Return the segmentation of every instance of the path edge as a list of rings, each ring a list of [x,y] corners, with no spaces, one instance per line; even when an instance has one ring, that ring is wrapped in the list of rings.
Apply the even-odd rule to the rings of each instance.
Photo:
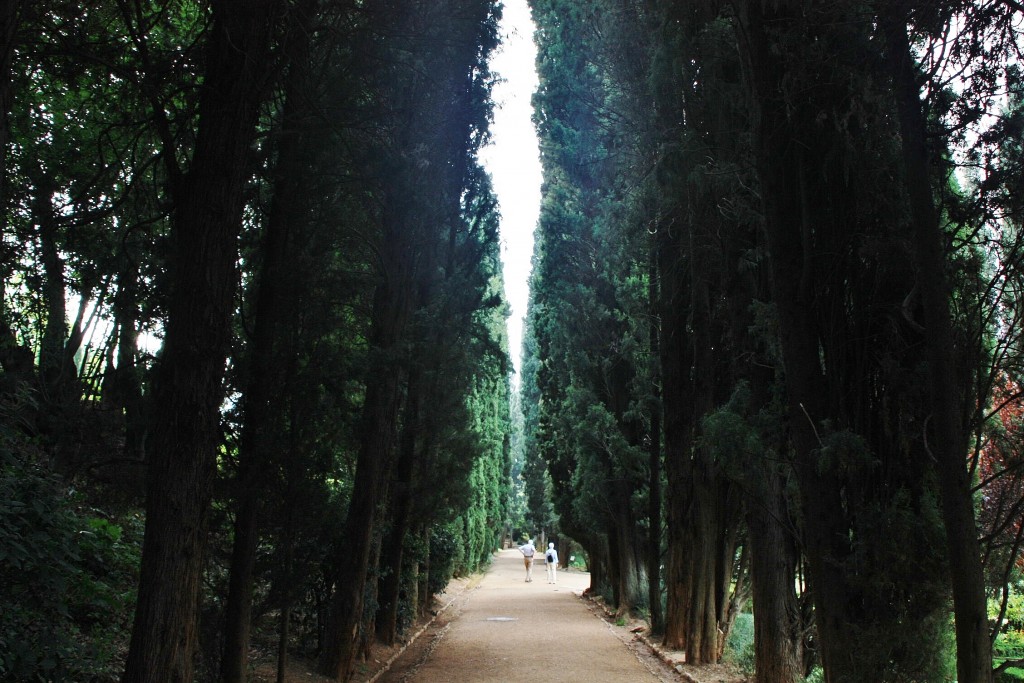
[[[385,674],[389,672],[395,661],[404,654],[427,629],[431,627],[438,618],[446,613],[455,602],[478,585],[482,579],[484,572],[479,572],[470,576],[467,581],[460,589],[453,593],[443,605],[432,613],[431,617],[422,623],[418,629],[369,677],[365,679],[365,683],[375,683]],[[442,594],[447,594],[447,589],[454,583],[450,580]]]

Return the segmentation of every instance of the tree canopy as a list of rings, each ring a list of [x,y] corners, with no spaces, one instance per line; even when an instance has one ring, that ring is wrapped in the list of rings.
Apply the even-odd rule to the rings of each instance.
[[[6,680],[246,681],[261,650],[274,652],[280,681],[295,657],[334,680],[347,680],[377,644],[398,643],[452,577],[484,569],[496,548],[538,534],[556,538],[565,561],[580,547],[596,593],[619,614],[647,617],[652,632],[693,664],[738,663],[758,683],[991,682],[1024,674],[1022,404],[1022,6],[1009,0],[906,1],[820,0],[531,0],[540,87],[532,97],[544,177],[518,396],[512,395],[497,198],[478,155],[489,140],[500,3],[487,0],[165,0],[34,3],[12,0],[0,9],[0,277],[0,676]]]
[[[319,657],[321,669],[342,680],[378,638],[393,643],[452,576],[484,567],[510,525],[510,383],[496,198],[477,158],[491,118],[489,55],[496,45],[500,8],[486,0],[435,2],[268,0],[256,3],[212,2],[6,4],[4,40],[3,278],[2,333],[5,526],[18,553],[3,552],[0,567],[16,590],[4,596],[0,676],[22,680],[248,680],[253,639],[276,633],[282,676],[289,656]],[[43,586],[87,587],[30,601]],[[21,545],[37,536],[48,539],[33,549]]]
[[[813,673],[828,681],[988,680],[1011,663],[992,655],[1016,633],[1002,617],[1020,587],[1015,522],[1015,465],[992,465],[1007,452],[989,440],[1006,430],[1020,395],[1005,383],[1016,377],[1017,224],[1009,187],[1021,177],[1011,133],[1019,95],[1020,7],[1013,3],[715,2],[697,3],[533,0],[541,84],[534,101],[545,172],[530,314],[538,411],[529,456],[547,464],[561,526],[589,549],[596,585],[621,611],[646,610],[668,646],[685,650],[689,663],[719,662],[738,614],[753,611],[750,668],[758,681],[798,681]],[[664,577],[646,593],[628,589],[664,568]]]

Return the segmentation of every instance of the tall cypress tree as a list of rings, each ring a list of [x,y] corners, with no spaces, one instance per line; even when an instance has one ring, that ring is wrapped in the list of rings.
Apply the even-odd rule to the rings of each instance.
[[[320,663],[321,672],[341,680],[349,675],[355,656],[357,626],[362,618],[364,589],[370,567],[372,541],[378,529],[377,506],[387,493],[388,478],[394,462],[402,394],[409,370],[403,348],[414,328],[414,315],[438,268],[452,220],[458,216],[469,122],[463,100],[482,43],[480,37],[492,16],[492,4],[484,0],[457,0],[441,3],[395,3],[385,0],[373,4],[371,15],[386,40],[381,43],[380,68],[373,82],[385,117],[381,131],[385,146],[380,152],[379,198],[380,202],[379,282],[374,295],[369,343],[375,354],[363,406],[359,454],[344,533],[346,560],[339,566],[325,646]]]
[[[244,184],[251,166],[248,151],[255,132],[258,110],[269,90],[268,75],[274,74],[271,45],[282,18],[282,2],[270,0],[258,3],[215,2],[200,109],[202,121],[190,167],[175,183],[174,252],[172,267],[173,288],[166,327],[166,337],[154,393],[155,407],[147,481],[147,516],[139,595],[124,681],[191,681],[197,608],[210,502],[215,471],[224,362],[229,349],[237,236],[241,228]]]

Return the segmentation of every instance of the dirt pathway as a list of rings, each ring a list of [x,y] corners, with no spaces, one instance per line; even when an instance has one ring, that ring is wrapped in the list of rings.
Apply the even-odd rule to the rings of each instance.
[[[548,584],[542,561],[535,564],[532,581],[527,584],[521,554],[515,549],[498,552],[490,570],[466,591],[376,680],[382,683],[440,683],[460,680],[473,683],[563,680],[605,683],[671,682],[681,678],[633,638],[628,630],[609,624],[591,611],[596,608],[579,597],[589,585],[589,574],[559,571],[557,585]]]

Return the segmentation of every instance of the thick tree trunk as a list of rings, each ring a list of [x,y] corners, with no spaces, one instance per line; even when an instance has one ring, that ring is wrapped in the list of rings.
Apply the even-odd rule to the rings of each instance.
[[[673,649],[684,649],[687,641],[686,622],[690,599],[687,582],[689,555],[695,549],[687,547],[688,538],[686,533],[692,509],[688,494],[689,485],[686,480],[685,462],[689,458],[692,443],[688,421],[681,416],[685,414],[683,367],[690,364],[679,362],[677,355],[682,355],[678,338],[684,334],[685,327],[677,316],[663,316],[662,350],[663,396],[665,420],[665,468],[667,479],[666,512],[667,547],[665,582],[667,590],[664,645]],[[662,275],[663,289],[668,280]]]
[[[785,526],[787,515],[780,476],[767,464],[762,470],[765,477],[755,484],[759,495],[748,504],[747,522],[749,530],[753,600],[755,607],[754,633],[755,655],[755,683],[799,683],[804,680],[801,630],[802,626],[796,594],[796,567],[799,555],[790,529]]]
[[[374,607],[378,604],[379,596],[379,581],[368,580],[358,636],[357,655],[359,661],[366,662],[373,656],[373,648],[375,644],[376,624],[377,611]],[[379,532],[373,538],[370,556],[369,568],[379,575],[383,540]],[[382,511],[379,507],[374,524],[377,529],[383,526]],[[383,498],[387,497],[386,491],[381,493]]]
[[[306,475],[302,462],[298,456],[301,449],[297,430],[293,427],[289,432],[288,454],[286,459],[284,500],[286,501],[284,513],[284,519],[277,548],[278,560],[273,590],[278,596],[280,613],[277,661],[277,683],[284,683],[288,664],[291,627],[291,616],[296,597],[294,589],[296,585],[293,575],[295,570],[296,537],[296,507],[292,505],[303,488],[302,483]],[[289,422],[294,426],[298,420],[299,411],[293,402],[290,406]]]
[[[666,547],[664,582],[666,593],[664,646],[681,650],[686,644],[685,617],[688,600],[684,577],[686,564],[685,530],[689,513],[684,464],[690,458],[692,429],[689,420],[692,413],[687,404],[688,371],[692,365],[691,346],[687,337],[687,322],[689,299],[683,249],[684,219],[682,209],[675,202],[682,162],[678,139],[683,118],[681,95],[684,89],[675,51],[680,39],[682,8],[679,4],[651,4],[660,20],[659,49],[652,60],[652,87],[656,112],[655,120],[658,132],[658,175],[661,192],[672,199],[665,202],[668,208],[658,212],[655,239],[657,277],[659,288],[657,311],[660,322],[658,343],[661,379],[664,456],[664,471],[667,482],[664,504]]]
[[[695,466],[689,471],[693,481],[685,497],[690,502],[686,529],[682,536],[681,571],[674,577],[679,583],[680,632],[683,639],[681,645],[688,662],[696,664],[715,664],[721,652],[720,630],[725,628],[734,559],[735,539],[727,520],[718,504],[717,497],[726,495],[725,489],[709,479],[702,466]]]
[[[632,488],[627,481],[612,484],[613,489],[611,493],[614,519],[609,530],[609,561],[616,611],[617,616],[627,616],[633,612],[640,600],[643,577],[639,538],[636,532],[636,524],[631,509]]]
[[[666,609],[665,645],[686,651],[689,662],[707,664],[717,662],[720,650],[719,628],[724,627],[734,562],[736,510],[729,508],[730,486],[705,448],[695,446],[699,421],[713,409],[717,401],[714,345],[706,258],[694,223],[674,216],[660,227],[659,277],[662,289],[662,324],[661,349],[665,424],[666,470],[669,481],[667,519],[669,553],[666,574],[668,597]],[[706,207],[697,198],[688,210],[699,214]]]
[[[959,683],[987,683],[993,680],[992,651],[988,628],[984,577],[971,487],[967,470],[967,436],[963,427],[962,409],[966,389],[957,379],[954,337],[950,310],[951,290],[946,275],[945,238],[933,197],[925,121],[905,21],[891,6],[886,17],[887,56],[894,83],[894,94],[899,114],[905,179],[911,208],[915,262],[926,333],[931,415],[927,438],[939,478],[952,584],[957,650],[957,670]]]
[[[196,638],[197,607],[220,428],[221,384],[230,338],[237,235],[241,224],[244,185],[250,166],[249,150],[267,78],[272,28],[278,25],[280,0],[214,2],[214,21],[208,49],[207,70],[200,100],[200,127],[191,169],[175,195],[173,283],[163,351],[154,384],[152,447],[147,480],[147,514],[140,584],[131,642],[123,678],[124,683],[158,682],[191,683]]]
[[[661,285],[661,336],[660,340],[665,454],[665,469],[667,480],[666,509],[667,553],[665,579],[667,595],[666,601],[664,645],[673,649],[685,649],[687,641],[687,617],[690,601],[690,587],[687,583],[689,556],[695,550],[687,547],[687,531],[692,510],[689,492],[691,485],[687,480],[687,464],[692,454],[692,409],[688,391],[688,372],[692,364],[691,354],[692,346],[686,339],[686,281],[678,233],[684,229],[681,222],[677,223],[673,216],[659,225],[659,278]]]
[[[714,240],[703,234],[719,223],[718,211],[695,176],[706,155],[715,155],[708,141],[716,136],[715,125],[702,120],[706,94],[678,66],[699,61],[698,38],[713,16],[708,7],[678,3],[666,5],[662,11],[662,50],[653,61],[653,71],[661,77],[654,84],[657,126],[662,139],[657,171],[665,206],[657,224],[658,278],[661,290],[661,322],[660,349],[664,427],[665,471],[668,482],[666,498],[667,557],[665,579],[667,593],[664,643],[669,647],[685,650],[690,662],[715,663],[720,649],[719,627],[725,627],[736,538],[729,519],[737,514],[722,507],[719,497],[728,495],[729,486],[708,453],[697,445],[699,422],[719,402],[717,375],[718,324],[712,315],[714,259],[707,258]],[[693,127],[687,128],[683,121],[693,121]]]

